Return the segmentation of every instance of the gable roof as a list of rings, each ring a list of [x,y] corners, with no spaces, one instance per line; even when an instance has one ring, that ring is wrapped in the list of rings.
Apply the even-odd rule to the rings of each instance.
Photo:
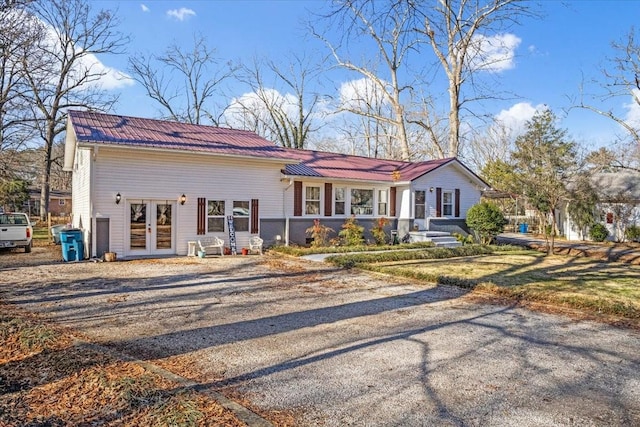
[[[487,185],[484,181],[455,158],[449,158],[418,162],[409,162],[372,158],[327,152],[282,148],[250,131],[169,121],[73,110],[68,112],[68,130],[65,153],[65,170],[72,170],[73,154],[76,144],[95,144],[146,149],[200,152],[215,155],[277,160],[286,164],[283,174],[293,176],[383,182],[387,183],[411,181],[448,164],[456,164],[465,172],[482,185]]]
[[[291,160],[289,153],[284,149],[250,131],[184,123],[162,120],[140,118],[85,111],[69,111],[68,119],[74,131],[78,143],[92,143],[125,147],[178,150],[230,156]]]
[[[632,171],[619,171],[617,172],[602,172],[593,175],[592,182],[603,200],[616,200],[621,198],[625,199],[640,200],[640,173]]]
[[[291,156],[299,159],[300,163],[287,165],[283,172],[287,175],[307,177],[314,177],[351,180],[359,180],[385,182],[411,181],[448,164],[457,164],[468,173],[485,186],[485,182],[455,158],[438,159],[419,162],[411,162],[363,157],[336,153],[307,150],[291,150]]]

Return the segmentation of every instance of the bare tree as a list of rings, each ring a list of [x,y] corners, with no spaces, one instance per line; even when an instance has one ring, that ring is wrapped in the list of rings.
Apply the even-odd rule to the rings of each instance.
[[[31,99],[35,124],[44,143],[41,178],[41,204],[40,215],[43,220],[48,212],[51,168],[53,161],[53,149],[56,139],[65,129],[65,112],[70,108],[81,108],[105,110],[110,109],[117,98],[108,94],[101,84],[102,80],[108,73],[107,69],[98,63],[96,55],[122,53],[128,39],[115,30],[119,22],[112,11],[102,10],[94,13],[86,0],[49,0],[31,3],[29,11],[37,18],[42,36],[38,41],[34,51],[22,61],[24,72],[31,91]]]
[[[483,33],[503,31],[513,24],[517,23],[521,17],[532,14],[523,0],[437,0],[435,7],[431,2],[426,3],[418,2],[414,3],[423,19],[423,24],[415,29],[418,34],[426,38],[426,42],[431,48],[446,75],[448,82],[449,110],[448,116],[449,132],[447,156],[458,156],[460,150],[461,130],[461,112],[470,102],[493,95],[479,93],[474,75],[482,71],[490,71],[500,69],[504,60],[503,55],[493,55],[487,39]],[[469,91],[465,96],[464,87],[468,87]]]
[[[640,120],[630,120],[612,109],[600,105],[608,100],[621,97],[631,98],[634,107],[640,110],[640,45],[636,40],[636,30],[632,27],[623,42],[613,42],[612,47],[617,54],[609,60],[607,66],[603,67],[602,72],[604,80],[598,84],[603,92],[591,96],[593,104],[585,101],[583,94],[578,106],[614,121],[623,128],[631,139],[631,143],[637,147],[640,143]]]
[[[163,55],[153,55],[147,56],[140,54],[129,59],[129,67],[134,79],[144,87],[148,96],[159,104],[161,112],[163,118],[193,124],[203,124],[210,123],[218,126],[223,109],[216,106],[214,100],[221,95],[221,86],[224,81],[233,77],[239,67],[230,62],[223,62],[215,56],[215,50],[209,47],[204,37],[195,36],[192,50],[188,51],[175,44],[168,47]]]
[[[336,2],[337,6],[326,18],[344,33],[342,35],[343,45],[339,43],[332,43],[327,34],[334,30],[331,24],[324,34],[312,28],[314,35],[325,42],[338,66],[355,72],[372,82],[388,103],[390,107],[390,114],[381,115],[379,111],[348,108],[342,107],[344,111],[368,117],[382,123],[395,127],[394,137],[399,145],[402,159],[408,160],[412,157],[406,125],[404,93],[409,91],[411,85],[401,82],[400,72],[410,52],[418,48],[419,40],[411,37],[412,29],[417,25],[415,11],[411,1],[399,1],[392,4],[384,3],[381,9],[374,0],[342,0]],[[348,42],[351,38],[356,39],[366,38],[374,43],[377,49],[377,56],[371,60],[367,58],[359,60],[348,57]],[[377,70],[381,65],[384,71]]]
[[[25,82],[21,59],[29,55],[39,35],[24,7],[27,2],[12,2],[4,5],[0,8],[0,179],[10,179],[20,173],[14,160],[16,154],[33,135],[33,129],[30,125],[31,111],[27,96],[29,89]]]
[[[239,124],[284,147],[301,149],[306,147],[313,133],[319,129],[318,121],[313,118],[317,116],[317,105],[321,98],[319,94],[309,90],[309,84],[318,80],[322,70],[320,66],[313,64],[311,60],[303,56],[293,56],[287,68],[280,67],[272,61],[254,60],[252,66],[243,66],[240,80],[251,89],[250,93],[234,99],[228,109],[228,118],[231,125]]]

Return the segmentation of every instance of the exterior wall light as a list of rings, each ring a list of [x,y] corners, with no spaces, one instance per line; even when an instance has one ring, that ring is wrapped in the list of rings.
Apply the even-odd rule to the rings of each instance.
[[[184,194],[182,194],[180,198],[180,204],[183,205],[185,204],[186,200],[186,195]]]
[[[118,192],[115,197],[115,203],[118,204],[120,203],[122,197],[120,193]]]
[[[431,192],[435,191],[434,190],[434,187],[430,187],[429,190]]]

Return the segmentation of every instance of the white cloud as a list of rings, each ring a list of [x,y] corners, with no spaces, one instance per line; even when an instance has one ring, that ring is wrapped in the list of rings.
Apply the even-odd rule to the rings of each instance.
[[[515,51],[521,42],[520,38],[512,34],[507,33],[499,35],[488,37],[481,35],[474,36],[470,47],[468,64],[472,70],[482,70],[492,72],[501,72],[515,67]]]
[[[633,96],[630,103],[624,103],[624,107],[627,111],[625,117],[625,122],[635,129],[640,129],[640,102],[639,104],[640,96],[640,90],[634,88],[633,92]]]
[[[100,61],[96,55],[89,53],[85,53],[78,56],[77,60],[74,64],[73,68],[69,74],[69,79],[67,83],[71,85],[75,84],[76,79],[82,77],[85,81],[86,88],[96,88],[106,90],[118,89],[134,85],[134,80],[127,74],[114,68],[107,66]],[[47,25],[47,41],[51,50],[62,54],[62,49],[59,43],[60,38],[57,34],[57,30],[52,27]],[[76,46],[76,54],[83,51],[82,46]]]
[[[224,119],[227,124],[232,127],[252,129],[256,121],[269,122],[270,118],[265,102],[271,105],[283,110],[290,116],[297,114],[296,97],[291,94],[282,94],[275,89],[265,88],[260,94],[253,92],[246,93],[237,98],[233,98],[230,103],[224,114]]]
[[[179,9],[172,9],[167,11],[166,14],[169,18],[173,18],[179,21],[184,21],[187,19],[192,16],[196,16],[196,14],[194,10],[187,8],[183,7]]]
[[[144,4],[139,5],[141,6],[141,10],[144,12],[148,12],[150,11],[149,7],[148,7]]]
[[[354,110],[367,111],[371,108],[378,108],[388,104],[381,88],[368,78],[362,78],[360,79],[352,80],[342,83],[339,89],[339,104],[341,108]]]
[[[513,105],[509,109],[500,111],[495,117],[496,127],[502,128],[503,132],[512,137],[516,137],[524,133],[526,122],[530,120],[537,111],[542,111],[548,107],[542,103],[535,106],[527,102],[522,102]]]

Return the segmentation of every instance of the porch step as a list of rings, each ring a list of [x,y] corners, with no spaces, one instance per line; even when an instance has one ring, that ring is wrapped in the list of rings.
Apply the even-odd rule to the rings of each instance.
[[[411,242],[420,242],[429,241],[434,243],[436,247],[454,247],[461,246],[460,242],[448,232],[428,231],[414,231],[409,233]]]
[[[434,243],[436,247],[457,247],[463,245],[457,239],[451,236],[444,236],[440,237],[434,237],[430,238],[430,241]]]

